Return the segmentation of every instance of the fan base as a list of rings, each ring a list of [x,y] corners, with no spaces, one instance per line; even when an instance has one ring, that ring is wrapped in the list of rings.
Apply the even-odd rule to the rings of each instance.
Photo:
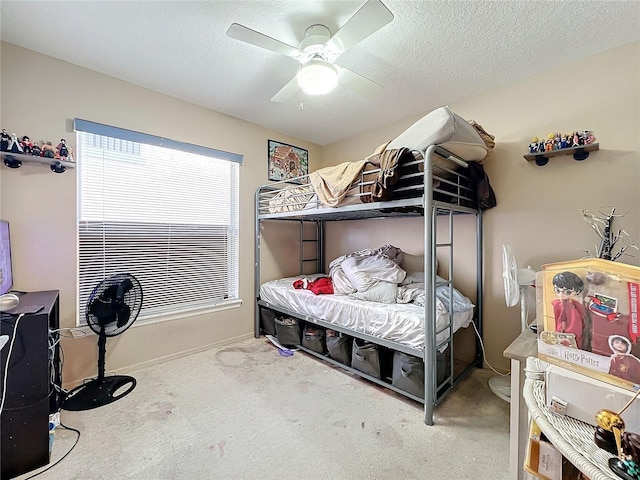
[[[490,378],[488,382],[490,388],[494,394],[506,402],[510,402],[511,394],[510,379],[510,375],[508,376],[499,376]]]
[[[62,409],[72,411],[79,411],[92,409],[109,404],[123,397],[132,391],[136,387],[136,382],[135,378],[128,376],[117,375],[105,377],[103,380],[97,378],[90,381],[71,390],[67,395],[62,404]],[[128,385],[128,388],[122,389]]]

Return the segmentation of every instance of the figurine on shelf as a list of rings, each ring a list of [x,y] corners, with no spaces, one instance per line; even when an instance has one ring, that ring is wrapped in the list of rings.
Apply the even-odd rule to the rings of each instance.
[[[548,152],[553,151],[554,144],[553,139],[554,138],[547,138],[544,143],[544,151]]]
[[[7,131],[6,129],[2,129],[0,136],[0,151],[9,151],[10,136]]]
[[[34,156],[41,156],[42,153],[39,145],[38,142],[33,142],[32,146],[31,147],[31,155]]]
[[[577,131],[575,131],[574,133],[573,131],[572,138],[571,147],[576,147],[580,146],[580,137]]]
[[[31,155],[32,149],[32,144],[28,136],[25,135],[22,137],[21,144],[24,154]]]
[[[609,460],[609,465],[612,471],[621,478],[628,480],[636,480],[640,479],[640,435],[635,433],[627,432],[623,432],[621,439],[622,458],[613,458]]]
[[[57,152],[55,148],[50,141],[45,141],[43,144],[41,156],[48,158],[56,158]]]
[[[66,161],[70,155],[69,150],[67,146],[66,141],[63,137],[57,147],[57,149],[59,156],[60,160]]]
[[[12,153],[23,153],[22,145],[18,139],[17,135],[15,133],[11,133],[11,134],[7,151],[9,151]]]
[[[617,456],[609,459],[608,463],[611,470],[619,477],[626,480],[640,480],[640,435],[625,431],[625,423],[622,417],[623,412],[640,396],[640,389],[634,395],[619,412],[603,408],[595,413],[596,427],[594,441],[597,446]]]
[[[529,152],[532,154],[538,153],[538,149],[539,147],[538,143],[539,141],[538,137],[533,137],[529,146]]]
[[[592,132],[593,131],[588,130],[582,131],[582,135],[584,139],[584,144],[589,145],[587,144],[591,144],[595,142],[595,137]]]

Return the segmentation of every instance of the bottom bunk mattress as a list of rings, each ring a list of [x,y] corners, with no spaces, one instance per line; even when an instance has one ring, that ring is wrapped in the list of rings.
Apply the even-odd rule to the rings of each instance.
[[[424,326],[425,308],[412,303],[381,303],[356,299],[348,295],[321,294],[316,296],[311,290],[293,288],[293,283],[302,277],[290,277],[263,283],[260,288],[260,299],[276,308],[281,307],[305,316],[313,317],[344,328],[394,342],[420,350],[425,349]],[[471,303],[469,308],[453,313],[453,331],[469,326],[473,318],[473,307]],[[449,313],[445,305],[440,299],[436,297],[436,333],[449,323]],[[437,343],[443,342],[449,336],[446,330],[436,335]],[[318,276],[307,276],[311,280]],[[442,290],[449,287],[437,287]]]

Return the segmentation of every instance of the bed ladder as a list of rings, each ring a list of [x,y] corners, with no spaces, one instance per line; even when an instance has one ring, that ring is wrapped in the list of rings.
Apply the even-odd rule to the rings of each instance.
[[[324,261],[324,222],[316,220],[300,220],[299,226],[300,244],[300,252],[299,265],[300,275],[315,273],[323,273]]]

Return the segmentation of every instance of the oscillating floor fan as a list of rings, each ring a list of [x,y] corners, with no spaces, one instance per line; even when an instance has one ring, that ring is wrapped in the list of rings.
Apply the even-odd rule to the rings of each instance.
[[[129,274],[118,274],[105,279],[96,286],[89,297],[86,308],[87,325],[98,335],[98,377],[71,390],[65,398],[62,404],[62,409],[75,411],[93,409],[113,402],[123,397],[132,391],[136,385],[135,378],[123,375],[105,376],[106,338],[120,335],[133,324],[139,314],[142,304],[142,287],[136,278]]]
[[[518,268],[516,260],[510,245],[503,245],[502,250],[503,275],[504,281],[505,298],[507,306],[511,307],[517,305],[520,301],[521,311],[521,328],[523,332],[528,328],[527,289],[535,283],[536,272],[529,267],[525,268]],[[505,401],[510,402],[510,376],[505,376],[491,377],[488,383],[493,393]]]

